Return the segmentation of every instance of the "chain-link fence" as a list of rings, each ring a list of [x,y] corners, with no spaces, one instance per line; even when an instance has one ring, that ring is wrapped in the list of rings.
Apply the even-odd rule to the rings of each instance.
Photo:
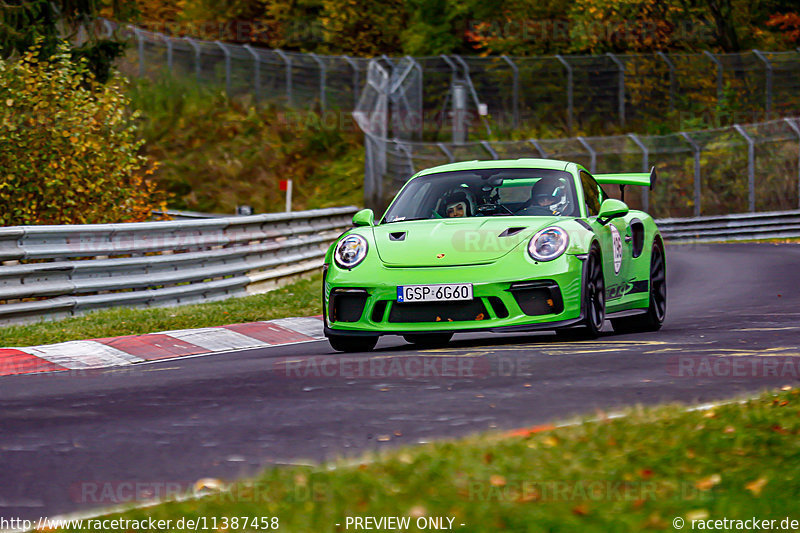
[[[593,172],[627,172],[648,171],[654,165],[658,172],[658,182],[652,190],[633,188],[628,190],[625,200],[631,207],[648,210],[657,217],[676,217],[721,214],[736,212],[782,210],[800,208],[800,119],[784,119],[716,129],[651,136],[630,134],[614,136],[496,142],[430,143],[393,139],[383,142],[386,148],[385,171],[373,176],[376,180],[366,198],[368,205],[381,209],[414,172],[424,168],[456,161],[535,157],[563,159],[580,163]],[[610,195],[619,197],[619,190],[609,190]]]
[[[449,161],[533,156],[575,160],[592,170],[610,172],[657,168],[662,179],[653,192],[625,199],[635,206],[648,208],[657,216],[679,216],[796,208],[800,203],[798,156],[800,129],[796,119],[781,119],[700,131],[648,136],[626,135],[516,141],[466,141],[518,134],[527,127],[539,124],[557,125],[567,131],[594,129],[613,123],[625,128],[631,121],[652,119],[661,124],[666,112],[725,113],[732,123],[746,116],[795,116],[800,108],[800,51],[676,54],[521,57],[464,57],[452,55],[411,58],[357,58],[296,53],[175,37],[136,28],[119,28],[106,20],[105,30],[129,32],[135,43],[122,68],[139,76],[159,77],[166,74],[192,76],[200,82],[224,87],[231,95],[251,94],[256,101],[269,101],[288,106],[352,112],[366,139],[365,203],[381,208],[416,170]]]
[[[125,67],[140,76],[158,76],[168,73],[195,76],[200,82],[217,84],[233,95],[250,93],[259,101],[270,100],[297,107],[316,105],[323,109],[353,110],[360,96],[370,62],[383,62],[393,80],[414,81],[418,87],[397,97],[419,99],[411,105],[422,114],[412,119],[418,124],[413,133],[419,136],[424,128],[429,140],[441,140],[436,136],[450,133],[447,121],[454,84],[463,84],[469,89],[468,109],[486,120],[478,131],[481,138],[485,127],[499,134],[546,121],[563,125],[568,132],[575,128],[587,129],[594,123],[615,122],[623,126],[634,119],[661,118],[669,109],[697,113],[707,110],[735,113],[758,112],[781,116],[792,114],[800,102],[800,51],[772,52],[751,51],[739,53],[651,54],[562,55],[534,57],[483,57],[448,55],[411,58],[359,58],[298,53],[176,37],[131,27],[117,28],[113,22],[105,21],[106,30],[127,32],[135,41]],[[393,135],[408,139],[399,130]]]

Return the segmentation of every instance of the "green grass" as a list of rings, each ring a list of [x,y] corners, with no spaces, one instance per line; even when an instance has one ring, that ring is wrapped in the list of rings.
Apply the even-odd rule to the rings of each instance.
[[[796,496],[800,491],[800,415],[800,389],[775,393],[766,393],[752,401],[722,405],[711,410],[687,412],[683,406],[633,408],[626,417],[585,422],[576,426],[545,430],[518,436],[497,433],[375,453],[363,460],[302,467],[272,468],[255,480],[243,481],[229,490],[195,500],[167,503],[110,516],[134,520],[210,517],[279,517],[281,531],[303,532],[344,531],[347,516],[443,516],[455,518],[455,531],[527,531],[602,532],[656,530],[673,531],[673,517],[686,519],[685,530],[691,530],[691,519],[798,518]]]
[[[102,310],[82,316],[56,321],[0,328],[0,347],[28,346],[55,343],[64,341],[149,333],[158,331],[216,326],[229,324],[298,316],[320,315],[321,273],[314,276],[279,289],[263,294],[210,303],[163,308],[137,309],[125,308]]]

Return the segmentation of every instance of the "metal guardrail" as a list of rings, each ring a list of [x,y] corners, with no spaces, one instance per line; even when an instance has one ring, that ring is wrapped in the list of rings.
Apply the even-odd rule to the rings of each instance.
[[[673,242],[680,241],[703,242],[756,240],[790,238],[800,238],[800,210],[753,213],[685,218],[672,218],[656,220],[657,225],[665,239]]]
[[[351,218],[358,208],[342,207],[307,211],[194,220],[98,225],[47,226],[24,226],[0,228],[0,324],[22,323],[49,318],[61,318],[97,309],[119,306],[155,307],[212,301],[263,292],[320,267],[327,247],[343,231],[351,226]]]
[[[263,292],[320,267],[327,246],[350,225],[355,206],[298,212],[146,223],[67,226],[21,226],[0,228],[0,325],[66,317],[97,309],[121,306],[134,307],[154,307],[213,301]],[[800,210],[656,220],[667,241],[704,242],[726,240],[752,240],[772,238],[800,238]]]

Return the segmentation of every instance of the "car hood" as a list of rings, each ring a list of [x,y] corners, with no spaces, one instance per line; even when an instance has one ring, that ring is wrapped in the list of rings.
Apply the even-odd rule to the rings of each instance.
[[[507,254],[521,243],[526,242],[539,230],[558,222],[559,217],[488,217],[484,218],[440,219],[389,223],[373,227],[374,242],[381,261],[388,266],[405,267],[459,266],[492,263]]]

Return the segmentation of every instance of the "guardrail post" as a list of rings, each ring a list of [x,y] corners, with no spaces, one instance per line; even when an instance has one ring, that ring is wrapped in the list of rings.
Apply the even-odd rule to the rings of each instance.
[[[700,216],[701,212],[701,180],[700,157],[701,151],[699,145],[685,132],[680,132],[680,134],[690,145],[694,154],[694,216]]]
[[[528,142],[532,144],[537,150],[539,153],[541,158],[546,158],[548,157],[548,153],[543,149],[537,139],[528,139]]]
[[[481,144],[487,151],[492,157],[495,160],[499,159],[498,155],[488,141],[484,140],[479,142],[481,143]]]
[[[707,57],[714,63],[717,68],[717,96],[718,102],[722,100],[724,91],[723,80],[723,76],[724,72],[722,63],[714,54],[704,49],[703,54]]]
[[[800,126],[791,119],[789,118],[784,118],[784,120],[797,135],[800,141]],[[798,208],[800,208],[800,145],[799,143],[798,160]]]
[[[572,66],[560,55],[555,55],[556,59],[564,66],[567,74],[567,109],[568,117],[567,115],[568,131],[571,132],[573,128],[573,117],[574,113],[573,98],[573,87],[574,83]]]
[[[755,212],[755,191],[754,182],[755,178],[754,173],[754,160],[755,156],[754,147],[754,141],[739,124],[734,124],[733,127],[746,141],[748,145],[748,196],[749,212]]]
[[[195,75],[197,80],[200,81],[201,71],[201,51],[199,47],[196,42],[192,39],[188,37],[183,37],[192,47],[195,53]]]
[[[231,57],[230,52],[225,45],[221,42],[217,40],[215,43],[223,52],[225,57],[225,78],[226,94],[231,97]]]
[[[593,175],[596,171],[596,152],[582,136],[575,137],[590,154],[590,171]]]
[[[669,70],[669,82],[670,86],[669,95],[669,107],[670,111],[674,111],[675,107],[676,81],[675,72],[675,68],[674,64],[670,58],[663,52],[657,52],[657,55],[663,59],[667,66]]]
[[[765,81],[765,103],[766,113],[770,113],[772,106],[773,80],[773,66],[766,56],[761,51],[753,49],[753,52],[764,64],[766,68]]]
[[[641,141],[635,133],[629,133],[628,136],[642,151],[642,172],[649,172],[649,149]],[[642,187],[642,204],[644,212],[649,210],[649,187]]]
[[[257,103],[260,99],[260,59],[256,51],[249,45],[246,44],[242,47],[250,53],[253,59],[254,63],[254,86],[255,100]]]
[[[352,69],[353,71],[353,83],[354,105],[354,110],[357,105],[360,98],[360,74],[357,63],[353,59],[346,55],[342,56]]]
[[[292,62],[291,58],[286,55],[283,51],[279,49],[274,49],[275,53],[285,62],[286,94],[287,98],[287,102],[289,106],[293,106],[292,89]]]
[[[437,145],[440,149],[445,155],[451,163],[456,161],[455,160],[454,156],[452,153],[446,146],[444,143],[438,142],[440,143],[436,143]]]
[[[513,75],[512,100],[512,124],[514,129],[519,128],[519,70],[515,63],[506,55],[502,55],[501,58],[511,67]]]
[[[320,70],[320,74],[319,87],[320,97],[321,111],[324,113],[326,110],[326,68],[323,61],[314,53],[310,53],[309,56],[313,58],[318,65]]]
[[[619,68],[618,97],[618,110],[621,126],[625,126],[626,121],[625,112],[626,114],[625,105],[625,67],[615,54],[609,52],[607,55]]]

